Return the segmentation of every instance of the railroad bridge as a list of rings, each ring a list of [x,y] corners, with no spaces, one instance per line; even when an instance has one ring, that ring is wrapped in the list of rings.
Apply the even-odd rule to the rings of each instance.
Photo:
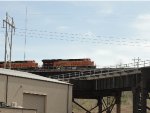
[[[91,71],[87,72],[76,73],[78,72],[67,74],[63,74],[55,76],[52,77],[55,78],[62,80],[66,80],[73,84],[74,85],[73,90],[73,102],[77,105],[79,106],[87,112],[85,113],[92,113],[92,110],[98,107],[98,113],[103,113],[104,111],[107,113],[111,113],[115,105],[116,105],[116,113],[121,113],[121,95],[123,91],[132,91],[133,97],[133,113],[147,113],[150,108],[149,106],[148,108],[147,100],[150,99],[149,95],[150,87],[150,66],[145,66],[146,63],[144,61],[144,66],[140,67],[139,68],[139,64],[135,67],[129,68],[128,66],[117,68],[109,68],[94,70],[89,70]],[[91,109],[89,110],[88,110],[81,105],[75,101],[75,98],[80,99],[97,99],[97,105]]]

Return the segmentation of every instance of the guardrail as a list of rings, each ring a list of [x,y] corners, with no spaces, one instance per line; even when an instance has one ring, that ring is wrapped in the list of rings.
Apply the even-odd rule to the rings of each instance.
[[[121,64],[114,66],[105,67],[100,69],[94,69],[87,71],[76,72],[63,74],[57,75],[52,76],[51,78],[56,79],[63,81],[68,81],[70,79],[95,79],[107,77],[116,76],[126,75],[130,73],[130,74],[133,73],[133,74],[136,73],[140,73],[140,72],[139,68],[143,67],[147,67],[150,66],[150,60],[140,61],[138,60],[137,62],[126,64]]]

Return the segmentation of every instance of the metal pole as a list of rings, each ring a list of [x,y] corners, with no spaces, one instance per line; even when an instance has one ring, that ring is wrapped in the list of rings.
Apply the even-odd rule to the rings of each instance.
[[[121,93],[119,92],[116,97],[116,113],[121,113]]]
[[[25,36],[24,45],[25,43],[24,48],[24,61],[26,58],[26,47],[27,39],[26,41],[27,31],[27,6],[26,8],[26,12],[25,25]]]
[[[12,51],[12,37],[13,29],[15,28],[11,27],[11,36],[10,49],[10,56],[9,67],[11,70],[11,63]],[[12,19],[12,25],[13,23],[13,17]]]
[[[102,113],[102,97],[99,97],[98,100],[98,113]]]
[[[133,94],[133,113],[138,113],[138,109],[141,109],[139,108],[140,100],[140,89],[138,88],[134,88],[132,92]]]
[[[9,18],[7,11],[6,14],[6,20],[3,20],[3,27],[4,27],[6,31],[5,36],[5,48],[4,63],[4,68],[5,68],[9,67],[11,70],[11,64],[12,50],[12,37],[13,29],[15,33],[15,28],[13,20],[14,19],[10,17]],[[10,30],[11,28],[11,34],[9,38],[8,28],[8,26]],[[9,54],[8,52],[9,49]],[[8,19],[10,18],[10,20]],[[8,62],[8,66],[7,64]]]
[[[147,108],[147,93],[146,89],[142,88],[141,91],[141,105],[142,111],[141,109],[142,113],[147,113],[146,110],[147,110],[146,106]]]
[[[7,42],[8,38],[7,40],[8,36],[7,25],[7,23],[5,23],[6,25],[6,27],[5,31],[6,29],[5,33],[6,31],[5,36],[5,49],[4,62],[4,68],[6,68],[7,60],[6,62],[7,58]],[[6,22],[8,19],[8,15],[6,11]],[[4,21],[5,22],[3,19],[3,25],[4,25]],[[3,27],[4,27],[4,26],[3,26]]]

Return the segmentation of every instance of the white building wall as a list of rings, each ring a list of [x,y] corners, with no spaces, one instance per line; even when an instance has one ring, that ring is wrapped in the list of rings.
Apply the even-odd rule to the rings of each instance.
[[[23,109],[19,109],[15,108],[17,109],[13,108],[0,108],[0,112],[3,113],[37,113],[36,110]]]
[[[72,94],[73,96],[72,91],[73,90],[72,86],[69,85],[69,89],[68,100],[68,113],[72,113]]]
[[[45,113],[71,113],[72,111],[72,86],[71,86],[67,84],[64,84],[49,82],[37,80],[34,80],[25,78],[21,78],[12,76],[8,76],[8,93],[7,97],[8,105],[11,105],[12,102],[16,102],[17,104],[17,106],[23,106],[23,94],[25,93],[39,95],[43,95],[46,97],[45,104]],[[6,76],[0,76],[1,78],[5,81],[0,81],[1,86],[0,87],[1,88],[6,89],[5,87],[6,82],[3,82],[6,81]],[[2,93],[0,91],[0,98],[1,100],[5,100],[6,94],[5,95],[5,90],[3,90]],[[69,86],[69,88],[67,87]]]
[[[0,75],[0,102],[6,102],[6,86],[7,76]]]

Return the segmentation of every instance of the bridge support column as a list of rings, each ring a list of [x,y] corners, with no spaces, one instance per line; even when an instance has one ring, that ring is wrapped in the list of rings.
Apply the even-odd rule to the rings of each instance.
[[[116,98],[112,96],[113,97],[108,96],[108,97],[102,99],[103,110],[101,111],[104,112],[105,111],[107,113],[111,113],[116,103],[115,99],[116,101]]]
[[[147,107],[146,109],[147,103],[147,91],[144,89],[142,89],[141,94],[141,99],[142,109],[142,113],[146,113],[147,111]]]
[[[132,94],[133,92],[133,113],[140,113],[138,111],[140,104],[139,102],[140,98],[140,93],[139,88],[135,88],[137,89],[133,89]]]
[[[147,104],[147,92],[144,88],[140,89],[142,88],[136,88],[138,89],[134,89],[133,92],[133,113],[146,113],[147,111],[147,106],[146,108]]]
[[[97,102],[98,106],[98,113],[102,113],[102,97],[98,98],[98,104]]]
[[[136,83],[133,90],[133,113],[147,113],[147,107],[148,109],[147,104],[148,90],[149,84],[148,86],[150,79],[150,75],[149,77],[150,73],[150,69],[148,68],[142,68],[141,71],[142,72],[141,75],[140,79],[137,79]]]
[[[148,80],[150,79],[149,74],[150,74],[150,70],[148,69],[149,70],[145,69],[142,69],[142,76],[141,80],[142,78],[141,85],[141,109],[142,107],[141,112],[143,113],[147,113],[147,105],[148,91],[148,85],[146,85],[150,83],[149,82]]]
[[[121,93],[118,93],[116,97],[116,113],[121,113]]]

